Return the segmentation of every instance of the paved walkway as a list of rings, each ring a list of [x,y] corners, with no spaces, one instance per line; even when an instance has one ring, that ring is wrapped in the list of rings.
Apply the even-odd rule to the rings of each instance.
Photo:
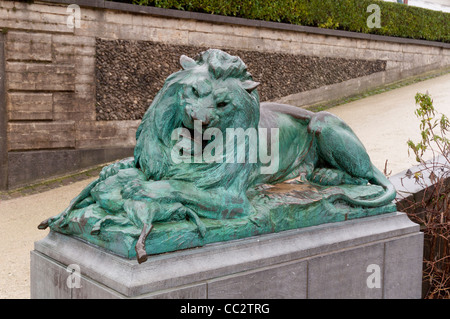
[[[350,125],[365,146],[373,162],[379,169],[383,170],[387,159],[388,163],[388,170],[395,174],[417,164],[414,157],[408,155],[407,139],[411,139],[415,142],[420,141],[419,121],[414,113],[416,108],[415,101],[415,93],[429,93],[433,100],[433,104],[436,110],[450,117],[450,73],[442,76],[369,97],[329,109],[328,111],[338,116]]]
[[[395,174],[415,164],[413,160],[408,157],[406,142],[409,138],[418,139],[418,129],[419,121],[414,117],[415,104],[414,97],[417,92],[425,93],[428,89],[434,100],[435,107],[442,113],[450,115],[450,74],[439,77],[336,107],[328,110],[340,117],[350,125],[363,142],[376,166],[383,170],[386,159],[388,162],[388,168]],[[29,271],[30,255],[34,242],[47,236],[48,230],[43,231],[37,230],[37,226],[41,221],[62,211],[75,196],[94,178],[84,180],[40,193],[8,200],[0,201],[0,299],[7,298],[29,298],[30,275]]]

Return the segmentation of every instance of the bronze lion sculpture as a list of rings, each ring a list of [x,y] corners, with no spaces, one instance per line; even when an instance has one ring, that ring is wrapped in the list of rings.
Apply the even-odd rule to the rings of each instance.
[[[363,145],[348,125],[332,114],[325,112],[316,113],[292,106],[268,102],[260,104],[259,97],[256,89],[259,83],[255,82],[241,59],[216,49],[211,49],[201,53],[195,60],[183,55],[180,60],[183,69],[169,76],[144,116],[136,134],[136,145],[133,158],[128,158],[105,167],[98,178],[82,191],[64,212],[42,222],[39,226],[70,234],[76,231],[65,230],[70,223],[77,223],[79,232],[84,232],[88,223],[90,235],[104,235],[112,228],[132,226],[140,232],[133,231],[136,255],[139,262],[144,262],[147,258],[145,242],[155,223],[183,221],[187,219],[195,224],[200,238],[209,235],[204,223],[208,220],[242,219],[257,214],[257,210],[248,196],[248,192],[262,185],[275,185],[286,182],[293,184],[309,183],[332,187],[342,185],[377,185],[382,187],[382,193],[368,198],[353,198],[340,191],[328,198],[329,202],[344,202],[351,206],[371,208],[389,204],[395,197],[395,190],[389,181],[372,163]],[[254,143],[271,150],[276,168],[268,173],[261,161],[249,160],[249,153]],[[250,133],[239,139],[219,134],[198,140],[192,139],[192,135],[207,133],[212,127],[223,133],[230,129],[241,129],[245,132],[256,132],[256,141],[251,139]],[[220,145],[243,147],[244,153],[233,153],[231,159],[219,149]],[[215,146],[213,160],[192,160],[192,156],[205,151],[211,156],[213,142]],[[181,139],[174,139],[175,130],[184,131],[182,148],[176,148]],[[258,224],[258,218],[250,218],[251,222]]]

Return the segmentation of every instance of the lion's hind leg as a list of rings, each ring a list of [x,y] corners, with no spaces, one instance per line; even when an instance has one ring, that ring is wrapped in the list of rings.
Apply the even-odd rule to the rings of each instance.
[[[316,144],[320,159],[333,168],[343,171],[353,177],[369,180],[373,179],[373,166],[367,153],[363,145],[351,128],[340,119],[328,112],[319,112],[313,118],[308,126],[308,132],[315,134]]]
[[[386,205],[392,202],[396,196],[396,192],[394,187],[386,177],[373,165],[367,152],[363,145],[349,126],[336,116],[326,112],[319,112],[313,117],[308,126],[308,131],[315,136],[316,145],[320,160],[326,163],[325,167],[330,167],[344,172],[357,180],[367,180],[370,184],[382,186],[385,191],[382,195],[372,199],[358,199],[345,197],[346,201],[354,205],[369,207],[376,207]]]

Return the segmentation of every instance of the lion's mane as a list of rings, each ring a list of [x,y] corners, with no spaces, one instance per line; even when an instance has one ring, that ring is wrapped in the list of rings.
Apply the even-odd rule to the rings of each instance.
[[[193,60],[194,64],[188,67],[182,65],[183,69],[169,76],[161,89],[146,112],[136,134],[137,143],[134,151],[135,165],[143,171],[149,180],[164,180],[171,179],[189,181],[203,189],[222,187],[239,193],[248,190],[249,176],[257,164],[248,162],[248,155],[245,163],[228,163],[224,160],[220,163],[187,163],[175,164],[171,159],[171,150],[174,144],[171,137],[173,130],[181,127],[184,108],[180,98],[182,90],[191,77],[195,77],[196,68],[208,68],[211,79],[216,80],[226,79],[230,77],[241,80],[242,89],[239,93],[244,105],[239,106],[239,112],[235,112],[233,120],[235,127],[247,128],[252,127],[257,129],[259,120],[259,97],[256,89],[246,90],[246,83],[252,82],[252,78],[246,66],[239,57],[232,56],[220,50],[210,49],[202,53]],[[225,127],[217,127],[224,131]]]

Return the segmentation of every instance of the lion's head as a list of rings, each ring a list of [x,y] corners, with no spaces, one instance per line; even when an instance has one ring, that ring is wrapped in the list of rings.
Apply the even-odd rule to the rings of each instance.
[[[172,161],[170,153],[175,143],[171,137],[174,130],[183,128],[193,132],[195,121],[200,122],[202,132],[210,128],[216,128],[224,132],[229,128],[257,128],[259,120],[259,97],[256,88],[260,84],[252,80],[246,66],[240,58],[216,49],[211,49],[201,53],[195,60],[183,55],[180,59],[182,69],[168,77],[164,85],[145,114],[137,132],[137,144],[135,150],[135,160],[136,166],[142,169],[149,179],[157,180],[162,179],[176,179],[193,181],[197,185],[204,188],[222,186],[228,188],[245,189],[248,176],[251,170],[251,163],[186,163],[176,164]]]

